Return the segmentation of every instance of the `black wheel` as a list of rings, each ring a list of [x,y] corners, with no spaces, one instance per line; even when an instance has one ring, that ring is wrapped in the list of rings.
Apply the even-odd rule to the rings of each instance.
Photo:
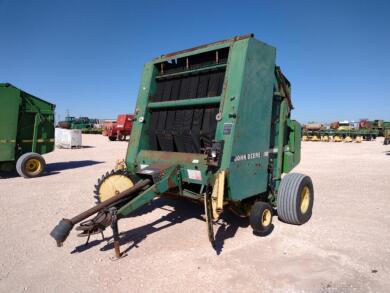
[[[110,136],[108,137],[110,141],[116,141],[117,137],[115,136]]]
[[[283,221],[290,224],[300,225],[306,223],[311,218],[314,199],[314,193],[312,181],[309,176],[297,173],[290,173],[283,178],[280,185],[277,200],[277,207],[278,217]]]
[[[388,140],[385,139],[384,141],[384,145],[388,145]]]
[[[25,178],[31,178],[39,176],[42,174],[46,166],[46,164],[44,158],[40,155],[36,153],[30,152],[31,153],[26,153],[21,156],[17,161],[16,165],[16,169],[19,175]]]
[[[253,230],[254,234],[260,236],[264,236],[268,235],[272,232],[273,228],[272,219],[273,214],[273,210],[272,206],[268,203],[259,201],[254,203],[251,208],[250,215],[250,224]]]

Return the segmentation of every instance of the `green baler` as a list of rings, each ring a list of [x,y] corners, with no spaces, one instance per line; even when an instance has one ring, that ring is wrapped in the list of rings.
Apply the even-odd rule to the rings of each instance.
[[[282,174],[289,172],[300,162],[301,125],[289,117],[292,108],[290,83],[275,64],[276,49],[255,39],[251,34],[230,39],[173,53],[160,56],[145,65],[137,102],[134,121],[124,166],[103,176],[98,181],[95,191],[99,204],[72,219],[63,219],[50,233],[60,247],[74,225],[97,213],[96,217],[81,223],[77,228],[84,237],[101,231],[110,224],[113,230],[116,255],[120,256],[117,220],[126,216],[156,197],[165,196],[188,199],[204,204],[209,240],[214,244],[213,224],[227,207],[241,216],[249,216],[251,225],[256,235],[267,235],[273,230],[272,217],[276,212],[282,221],[293,224],[303,224],[311,218],[314,196],[312,181],[308,176],[296,173],[287,174],[282,178]]]
[[[16,168],[17,172],[22,176],[27,178],[34,177],[41,175],[45,167],[45,161],[41,155],[50,152],[54,149],[54,115],[55,105],[31,95],[7,83],[0,83],[0,171],[11,171]]]

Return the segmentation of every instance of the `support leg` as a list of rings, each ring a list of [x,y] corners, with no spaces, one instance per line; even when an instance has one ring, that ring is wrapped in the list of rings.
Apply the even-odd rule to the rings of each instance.
[[[122,254],[120,251],[120,239],[118,229],[117,216],[118,215],[114,214],[112,220],[111,228],[112,228],[113,233],[113,237],[114,243],[113,241],[115,253],[115,258],[117,259],[121,258]]]
[[[207,191],[204,197],[204,201],[205,211],[206,221],[208,232],[208,238],[214,248],[215,246],[215,239],[213,226],[212,209],[212,202],[211,193],[208,191]]]

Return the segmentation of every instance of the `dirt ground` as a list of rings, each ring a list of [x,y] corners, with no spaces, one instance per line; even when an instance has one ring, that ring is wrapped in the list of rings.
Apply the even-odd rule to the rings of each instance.
[[[390,281],[390,147],[382,144],[383,139],[360,144],[308,142],[303,143],[301,164],[294,171],[311,175],[314,184],[315,198],[313,216],[309,223],[302,226],[286,225],[274,217],[275,228],[272,234],[263,238],[254,236],[247,220],[239,219],[228,212],[216,226],[217,250],[213,249],[207,239],[206,226],[202,219],[202,208],[189,202],[158,199],[132,216],[120,221],[122,250],[126,250],[127,256],[118,261],[112,261],[113,250],[111,242],[103,241],[100,236],[93,237],[87,247],[83,245],[86,239],[77,237],[74,230],[62,248],[57,248],[49,233],[62,217],[70,217],[94,205],[93,187],[98,177],[112,168],[117,158],[123,158],[127,147],[127,142],[109,142],[107,138],[95,135],[83,135],[84,148],[75,150],[57,150],[45,156],[50,172],[45,176],[29,180],[18,177],[0,179],[0,291],[5,292],[118,292],[297,292],[389,292]],[[104,236],[112,236],[109,228]]]

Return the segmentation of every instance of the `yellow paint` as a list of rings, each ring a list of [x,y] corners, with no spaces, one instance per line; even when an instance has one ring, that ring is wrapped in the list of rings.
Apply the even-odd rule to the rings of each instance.
[[[316,136],[312,136],[311,139],[311,141],[320,141],[320,139]]]
[[[37,143],[52,142],[56,141],[53,139],[37,139]],[[26,139],[21,141],[23,143],[31,143],[34,141],[31,139]]]
[[[34,158],[30,158],[32,159],[27,160],[24,167],[25,171],[28,175],[32,177],[37,175],[41,172],[43,167],[40,160]]]
[[[225,181],[226,171],[225,170],[218,172],[216,175],[216,179],[214,183],[212,194],[212,201],[213,219],[218,219],[223,210],[224,193]]]
[[[0,143],[5,144],[12,143],[16,143],[16,141],[14,140],[0,140]]]
[[[334,136],[333,138],[333,142],[341,142],[342,140],[340,136]]]
[[[269,226],[271,222],[272,218],[272,214],[270,210],[269,209],[265,209],[262,214],[262,219],[261,217],[262,222],[262,226],[265,227]]]
[[[134,186],[134,184],[130,178],[124,175],[117,174],[107,177],[102,183],[98,191],[98,196],[101,202],[102,202]]]
[[[300,201],[300,210],[302,214],[305,214],[307,211],[309,207],[310,201],[310,197],[311,197],[309,188],[306,185],[301,192]]]
[[[329,142],[329,136],[325,135],[326,136],[321,136],[321,141],[325,142]]]
[[[346,136],[344,140],[344,142],[345,142],[349,143],[353,141],[351,137],[350,136]]]

